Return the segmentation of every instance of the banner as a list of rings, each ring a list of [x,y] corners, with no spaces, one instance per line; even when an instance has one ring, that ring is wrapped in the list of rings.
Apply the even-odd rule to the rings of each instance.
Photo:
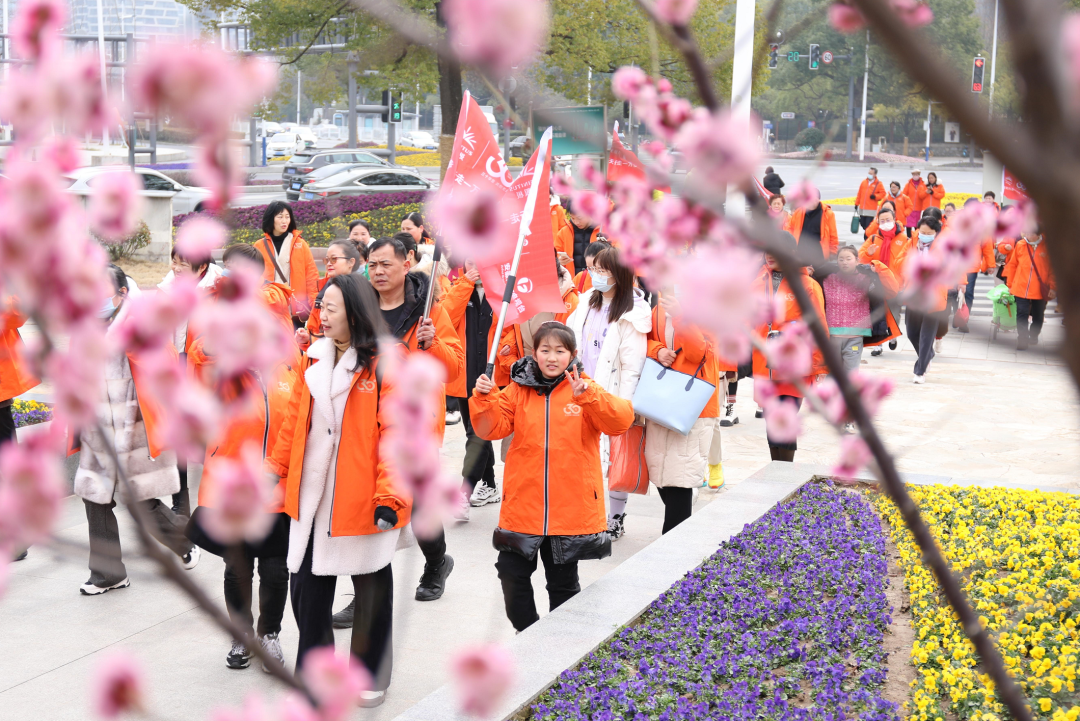
[[[565,313],[565,306],[560,293],[550,215],[547,211],[549,200],[549,161],[551,149],[551,135],[549,129],[518,177],[511,185],[500,208],[506,224],[513,229],[513,237],[523,245],[516,275],[516,286],[504,321],[506,327],[526,320],[541,312]],[[490,305],[497,308],[501,306],[501,300],[512,265],[516,244],[493,256],[492,260],[478,267]],[[529,222],[523,236],[521,222]]]
[[[622,144],[618,132],[618,122],[616,121],[613,127],[612,139],[607,168],[607,181],[612,183],[624,177],[631,177],[646,180],[646,168],[636,155]],[[670,193],[670,186],[656,188],[663,192]]]
[[[1026,189],[1025,185],[1008,171],[1008,169],[1003,167],[1003,178],[1002,185],[1004,198],[1015,201],[1028,200],[1030,199]]]
[[[460,190],[475,191],[483,186],[501,195],[512,186],[512,177],[502,158],[498,144],[484,115],[467,90],[462,101],[452,153],[445,177],[439,191],[452,194]]]

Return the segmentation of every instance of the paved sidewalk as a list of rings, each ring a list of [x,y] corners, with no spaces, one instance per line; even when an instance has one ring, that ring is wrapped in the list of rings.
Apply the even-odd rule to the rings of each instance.
[[[79,596],[78,586],[87,579],[85,551],[62,553],[36,546],[27,560],[14,565],[7,595],[0,599],[0,719],[89,719],[87,689],[94,665],[109,651],[121,648],[136,654],[147,667],[150,712],[156,721],[201,721],[218,705],[239,705],[250,691],[278,694],[272,680],[255,667],[230,672],[224,662],[230,642],[180,593],[159,579],[148,561],[127,557],[133,586],[93,598]],[[942,354],[932,362],[925,385],[911,385],[914,350],[907,343],[877,359],[866,354],[864,369],[892,377],[898,385],[879,415],[879,428],[890,448],[898,453],[901,471],[1077,488],[1080,457],[1080,405],[1068,374],[1046,349],[1062,336],[1060,321],[1049,322],[1039,349],[1016,353],[1014,335],[996,346],[988,343],[986,319],[975,318],[972,335],[947,335]],[[423,558],[414,546],[395,558],[395,674],[386,704],[377,710],[357,710],[354,719],[389,720],[445,682],[448,658],[462,644],[511,639],[514,631],[505,617],[490,539],[500,508],[496,505],[473,510],[471,522],[448,527],[448,546],[457,563],[443,600],[423,604],[412,600]],[[742,422],[724,434],[725,469],[729,484],[737,484],[769,461],[763,420],[755,419],[751,381],[740,382],[738,410]],[[583,586],[593,582],[659,536],[663,508],[656,494],[631,497],[627,536],[615,543],[611,559],[580,563]],[[817,417],[803,411],[804,434],[795,461],[830,464],[836,456],[836,434]],[[71,497],[66,504],[58,535],[64,542],[86,546],[87,528],[81,502]],[[192,574],[221,604],[223,563],[206,553]],[[445,461],[447,469],[459,470],[464,447],[461,425],[448,428]],[[291,609],[287,609],[282,640],[290,666],[298,642]],[[138,550],[129,522],[122,511],[119,516],[125,552]],[[541,572],[533,578],[542,615],[547,607]],[[724,492],[702,491],[696,503],[724,502]],[[351,585],[342,581],[335,609],[345,605]],[[348,648],[348,632],[337,632],[338,648]]]

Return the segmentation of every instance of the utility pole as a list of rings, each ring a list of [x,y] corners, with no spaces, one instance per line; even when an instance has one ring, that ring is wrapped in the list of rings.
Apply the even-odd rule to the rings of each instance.
[[[854,84],[855,82],[854,75],[849,75],[849,93],[848,118],[846,136],[847,146],[845,159],[850,160],[852,156],[853,130],[854,114]]]
[[[354,55],[350,52],[350,58],[347,63],[348,73],[348,145],[349,149],[354,149],[358,146],[357,127],[357,114],[356,109],[357,101],[356,80],[355,75],[357,68],[357,63]]]
[[[586,105],[591,105],[591,86],[592,72],[591,66],[587,68],[587,100]]]
[[[103,9],[102,0],[97,0],[97,14],[98,44],[103,97],[108,97],[107,74],[107,68],[104,35],[104,30]],[[108,123],[104,123],[102,131],[102,138],[103,150],[107,149],[109,145],[109,136]]]
[[[991,74],[989,94],[989,117],[993,119],[994,97],[994,89],[996,74],[996,61],[998,34],[998,0],[995,0],[994,26],[993,35],[991,65]]]
[[[860,134],[859,160],[863,162],[865,151],[866,120],[867,112],[868,72],[869,64],[869,55],[870,33],[867,29],[867,41],[865,51],[864,80],[863,79],[862,98],[861,125]]]
[[[297,72],[297,108],[296,121],[297,125],[301,125],[301,100],[302,78],[302,73],[298,67]]]
[[[934,101],[928,101],[928,112],[926,124],[926,134],[925,157],[925,162],[929,160],[930,149],[931,129],[932,116],[931,112]]]
[[[754,40],[755,0],[737,0],[735,22],[731,107],[733,116],[749,123],[751,112],[751,104]],[[728,189],[726,201],[726,212],[735,217],[745,216],[745,197],[732,187]]]

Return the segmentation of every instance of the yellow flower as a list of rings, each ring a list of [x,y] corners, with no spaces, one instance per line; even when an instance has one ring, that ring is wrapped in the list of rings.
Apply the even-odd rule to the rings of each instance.
[[[1046,698],[1039,699],[1040,710],[1045,713],[1050,711],[1052,707],[1052,703],[1050,699]]]

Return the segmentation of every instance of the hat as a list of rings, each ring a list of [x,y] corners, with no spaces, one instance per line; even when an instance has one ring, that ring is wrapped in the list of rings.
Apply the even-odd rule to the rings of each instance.
[[[921,169],[917,168],[915,168],[910,171],[913,174],[917,174],[915,173],[921,174]]]

